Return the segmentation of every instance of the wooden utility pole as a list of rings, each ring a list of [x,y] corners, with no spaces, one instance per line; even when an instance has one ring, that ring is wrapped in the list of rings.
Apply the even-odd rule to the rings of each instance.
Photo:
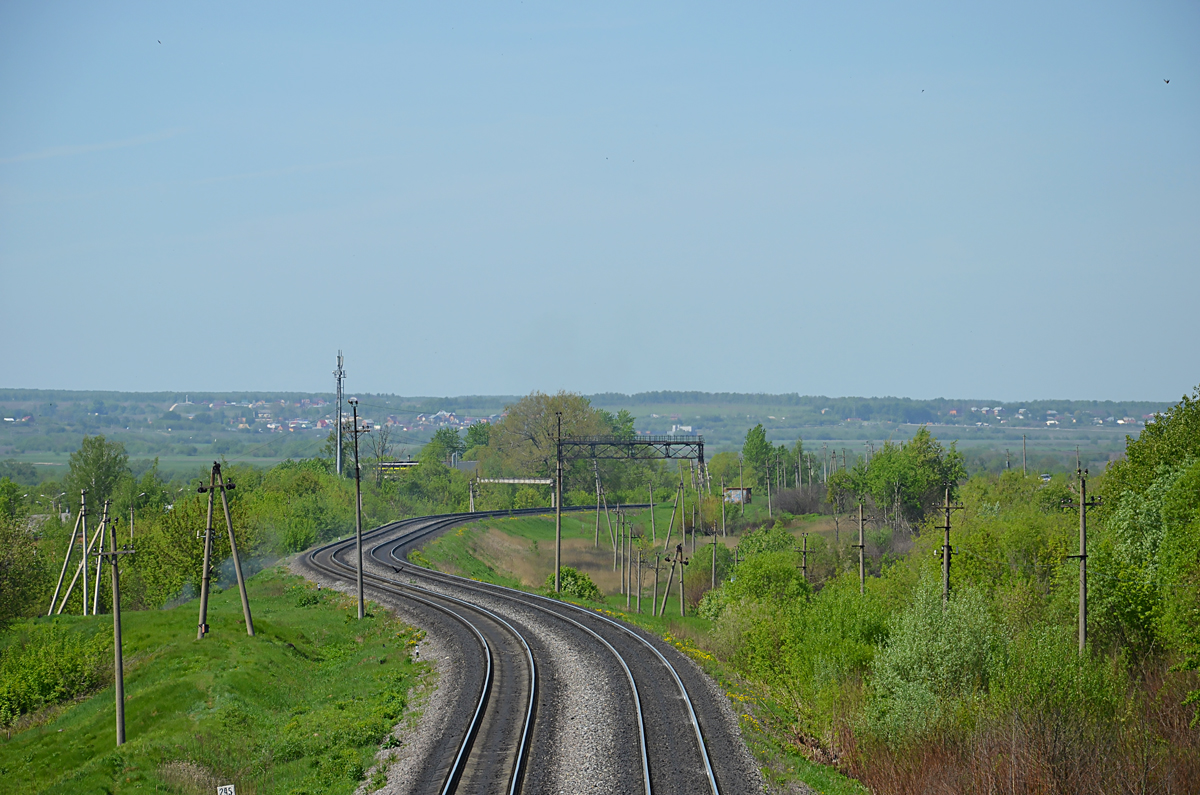
[[[959,510],[964,507],[960,504],[951,504],[949,497],[950,489],[948,485],[945,490],[944,515],[944,543],[942,548],[943,566],[943,601],[944,607],[948,605],[950,594],[950,575],[952,550],[950,544],[951,514],[952,510]]]
[[[1079,513],[1079,554],[1067,556],[1079,560],[1080,567],[1079,572],[1078,640],[1079,652],[1084,654],[1086,648],[1087,632],[1087,593],[1086,562],[1087,558],[1086,547],[1086,523],[1087,509],[1102,505],[1100,498],[1087,498],[1087,483],[1088,469],[1077,469],[1077,474],[1080,482],[1079,489],[1079,500],[1076,506],[1069,503],[1070,507],[1078,507]]]
[[[555,487],[556,491],[555,510],[556,531],[555,542],[555,593],[561,593],[561,516],[563,477],[562,419],[562,411],[556,411],[556,468]]]

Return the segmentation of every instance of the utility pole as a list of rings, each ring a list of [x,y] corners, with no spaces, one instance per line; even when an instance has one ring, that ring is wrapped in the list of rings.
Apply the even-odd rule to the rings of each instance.
[[[121,746],[125,741],[123,662],[121,618],[118,560],[118,555],[133,554],[134,550],[127,547],[117,551],[115,541],[115,532],[109,531],[109,552],[98,551],[98,557],[103,558],[107,557],[111,565],[111,577],[113,592],[112,600],[114,636],[114,672],[116,745]]]
[[[96,548],[97,552],[95,579],[93,590],[92,615],[98,615],[98,597],[99,593],[103,560],[102,556],[106,532],[111,536],[111,531],[108,526],[109,522],[108,516],[111,500],[106,500],[103,507],[102,518],[99,531],[99,542]],[[85,588],[84,592],[85,602],[87,593]]]
[[[766,465],[767,472],[765,480],[767,493],[768,507],[768,515],[770,519],[773,515],[772,511],[771,492],[771,471],[769,459]]]
[[[716,556],[717,543],[714,535],[712,543],[712,555],[711,578],[710,588],[715,589],[716,585]]]
[[[723,476],[721,484],[721,491],[722,521],[721,530],[722,528],[722,537],[727,537],[726,526],[726,510],[725,487],[725,481]]]
[[[960,504],[951,504],[949,497],[950,489],[948,485],[945,491],[944,513],[945,517],[944,530],[944,543],[942,548],[943,566],[943,601],[944,607],[948,605],[950,593],[950,579],[951,557],[952,552],[950,544],[951,514],[952,510],[959,510],[964,507]]]
[[[801,565],[803,578],[806,582],[808,581],[807,552],[807,540],[809,533],[801,533],[802,537],[802,561]]]
[[[677,545],[677,556],[679,557],[681,566],[680,570],[679,585],[680,611],[681,618],[685,617],[686,613],[685,604],[686,606],[685,598],[684,567],[690,562],[683,557],[683,544]]]
[[[1101,506],[1103,501],[1095,497],[1088,499],[1087,494],[1087,481],[1088,471],[1084,469],[1076,469],[1080,480],[1079,499],[1077,506],[1067,502],[1070,507],[1078,507],[1079,513],[1079,554],[1067,557],[1079,559],[1080,566],[1079,575],[1079,596],[1078,635],[1079,653],[1084,653],[1086,647],[1087,629],[1086,535],[1086,509]]]
[[[337,365],[333,373],[336,383],[336,449],[335,453],[336,473],[340,477],[343,471],[342,452],[342,430],[343,416],[342,412],[343,392],[343,382],[346,374],[343,368],[343,357],[342,352],[339,348],[337,355]]]
[[[740,515],[744,518],[745,493],[744,484],[743,461],[743,457],[741,453],[738,454],[739,466],[739,486],[740,496],[739,500],[740,510]]]
[[[675,557],[665,556],[665,560],[669,561],[672,563],[664,589],[662,602],[659,611],[658,615],[661,616],[665,615],[665,607],[669,597],[672,584],[677,563],[682,556],[682,545],[677,546],[677,553]]]
[[[215,463],[210,475],[210,483],[208,489],[207,515],[204,539],[200,601],[197,640],[203,639],[209,628],[207,624],[207,611],[211,572],[211,564],[213,525],[213,494],[217,469]],[[204,492],[205,488],[201,486],[199,491]]]
[[[860,595],[865,594],[865,558],[864,527],[863,504],[859,501],[858,510],[858,544],[852,546],[858,548],[859,552]]]
[[[555,548],[555,593],[561,593],[561,533],[563,470],[562,423],[562,411],[556,411],[556,468],[555,487],[556,491],[555,512],[556,527]]]
[[[653,498],[653,485],[652,481],[649,485],[649,493],[650,515],[652,535],[652,544],[656,543],[655,514],[654,508],[655,506]]]
[[[197,639],[203,639],[209,630],[207,623],[207,613],[212,569],[214,492],[220,491],[230,544],[230,550],[235,570],[248,636],[255,636],[243,573],[241,567],[228,504],[227,492],[235,487],[235,483],[225,480],[219,462],[214,462],[210,475],[210,485],[199,487],[198,492],[208,494],[207,516],[204,540],[204,549],[199,618]]]
[[[73,553],[74,547],[78,537],[79,526],[83,513],[82,509],[77,514],[75,524],[71,533],[64,561],[52,599],[50,607],[46,615],[48,616],[54,614],[54,609],[58,602],[58,599],[68,566]],[[82,491],[81,496],[86,494],[86,491]]]
[[[1023,477],[1027,477],[1027,467],[1026,444],[1026,436],[1024,433],[1022,436],[1022,459]]]
[[[651,617],[657,616],[658,590],[659,561],[660,553],[654,552],[654,568],[653,572],[654,580],[651,603]]]
[[[358,398],[352,397],[347,401],[351,404],[353,416],[354,461],[355,469],[356,503],[356,536],[357,568],[356,577],[357,583],[358,617],[361,621],[365,616],[365,607],[363,577],[363,562],[361,516],[362,511],[361,486],[361,471],[359,451],[359,434],[369,432],[369,429],[360,429],[357,414]]]
[[[87,514],[81,498],[81,514],[83,514],[82,526],[85,543],[82,552],[83,556],[82,561],[82,615],[87,616],[88,573],[87,570],[89,554],[92,542],[87,540]],[[70,593],[71,588],[69,586],[67,594],[64,598],[64,604]]]

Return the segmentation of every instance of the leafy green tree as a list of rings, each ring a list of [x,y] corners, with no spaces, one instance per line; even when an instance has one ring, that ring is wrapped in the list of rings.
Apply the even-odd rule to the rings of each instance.
[[[25,491],[19,484],[15,483],[7,477],[1,477],[0,482],[0,518],[17,519],[23,518],[27,512],[27,503],[25,499]]]
[[[491,423],[481,422],[469,426],[466,433],[465,446],[468,451],[477,447],[486,447],[489,442],[491,431]]]
[[[585,436],[611,434],[613,428],[600,411],[591,406],[590,401],[579,394],[563,392],[552,395],[534,392],[508,407],[506,416],[494,426],[490,434],[489,447],[496,455],[495,460],[503,474],[539,476],[551,476],[555,470],[556,454],[557,412],[562,412],[562,432],[564,436]]]
[[[113,496],[121,479],[129,474],[128,456],[122,443],[107,440],[103,435],[84,437],[79,448],[70,457],[69,470],[64,482],[68,497],[77,507],[81,489],[86,489],[88,493],[88,503],[97,508]]]
[[[774,449],[772,445],[767,439],[765,429],[761,423],[747,431],[742,451],[744,461],[753,473],[753,483],[760,488],[765,487],[768,467],[768,463],[774,458]]]
[[[47,578],[44,555],[38,555],[36,541],[33,531],[21,515],[0,514],[0,628],[4,627],[15,618],[25,614],[42,598]]]
[[[423,447],[419,454],[419,460],[427,461],[449,462],[451,456],[456,454],[461,455],[466,449],[466,445],[461,437],[455,429],[448,427],[442,427],[437,430],[430,442]]]

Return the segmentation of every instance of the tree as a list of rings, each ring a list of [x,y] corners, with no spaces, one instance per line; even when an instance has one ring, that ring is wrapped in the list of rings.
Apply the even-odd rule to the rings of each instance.
[[[448,462],[451,456],[455,454],[461,455],[466,449],[466,445],[455,429],[450,427],[442,427],[437,430],[430,442],[423,447],[419,455],[421,461],[431,461]]]
[[[121,478],[129,475],[128,456],[123,445],[118,442],[110,442],[101,435],[84,437],[78,450],[71,454],[68,473],[64,483],[69,498],[77,507],[80,491],[85,488],[88,492],[88,500],[91,505],[99,507],[106,500],[112,497]]]
[[[755,484],[761,488],[766,484],[768,464],[774,456],[774,448],[767,439],[765,430],[761,422],[747,432],[742,452],[745,462],[753,471]]]
[[[0,519],[5,518],[14,520],[23,518],[28,509],[24,498],[25,492],[19,484],[15,483],[7,477],[0,477]]]
[[[553,476],[556,463],[556,412],[562,412],[562,432],[564,436],[604,435],[613,433],[612,424],[582,396],[564,391],[552,396],[537,391],[506,408],[507,414],[491,431],[489,447],[496,452],[502,469],[513,475]]]
[[[491,430],[491,425],[486,422],[479,422],[468,427],[466,437],[466,449],[469,450],[476,447],[486,447],[489,442]]]
[[[23,517],[0,515],[0,628],[4,627],[13,619],[24,614],[34,603],[42,598],[46,578],[45,555],[38,556],[34,534]]]
[[[377,485],[382,484],[383,470],[379,463],[391,460],[394,446],[391,441],[391,427],[385,424],[374,426],[371,432],[364,437],[369,450],[370,460],[375,464],[375,480]]]

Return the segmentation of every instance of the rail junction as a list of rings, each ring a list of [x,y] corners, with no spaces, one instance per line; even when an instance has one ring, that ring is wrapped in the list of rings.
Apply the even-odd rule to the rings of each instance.
[[[429,570],[408,562],[407,554],[450,528],[491,515],[546,514],[545,507],[530,510],[453,514],[406,520],[383,526],[364,535],[366,589],[371,599],[383,604],[400,604],[461,654],[463,671],[455,693],[442,694],[452,703],[444,734],[421,763],[412,791],[435,793],[533,793],[561,791],[550,775],[561,733],[580,730],[556,720],[565,685],[556,674],[559,663],[547,633],[570,635],[573,645],[613,673],[606,681],[619,751],[606,760],[618,792],[645,795],[724,795],[753,791],[757,773],[720,701],[724,697],[684,655],[647,632],[596,611],[539,595]],[[355,540],[351,538],[316,548],[300,562],[311,576],[345,585],[355,581]]]

